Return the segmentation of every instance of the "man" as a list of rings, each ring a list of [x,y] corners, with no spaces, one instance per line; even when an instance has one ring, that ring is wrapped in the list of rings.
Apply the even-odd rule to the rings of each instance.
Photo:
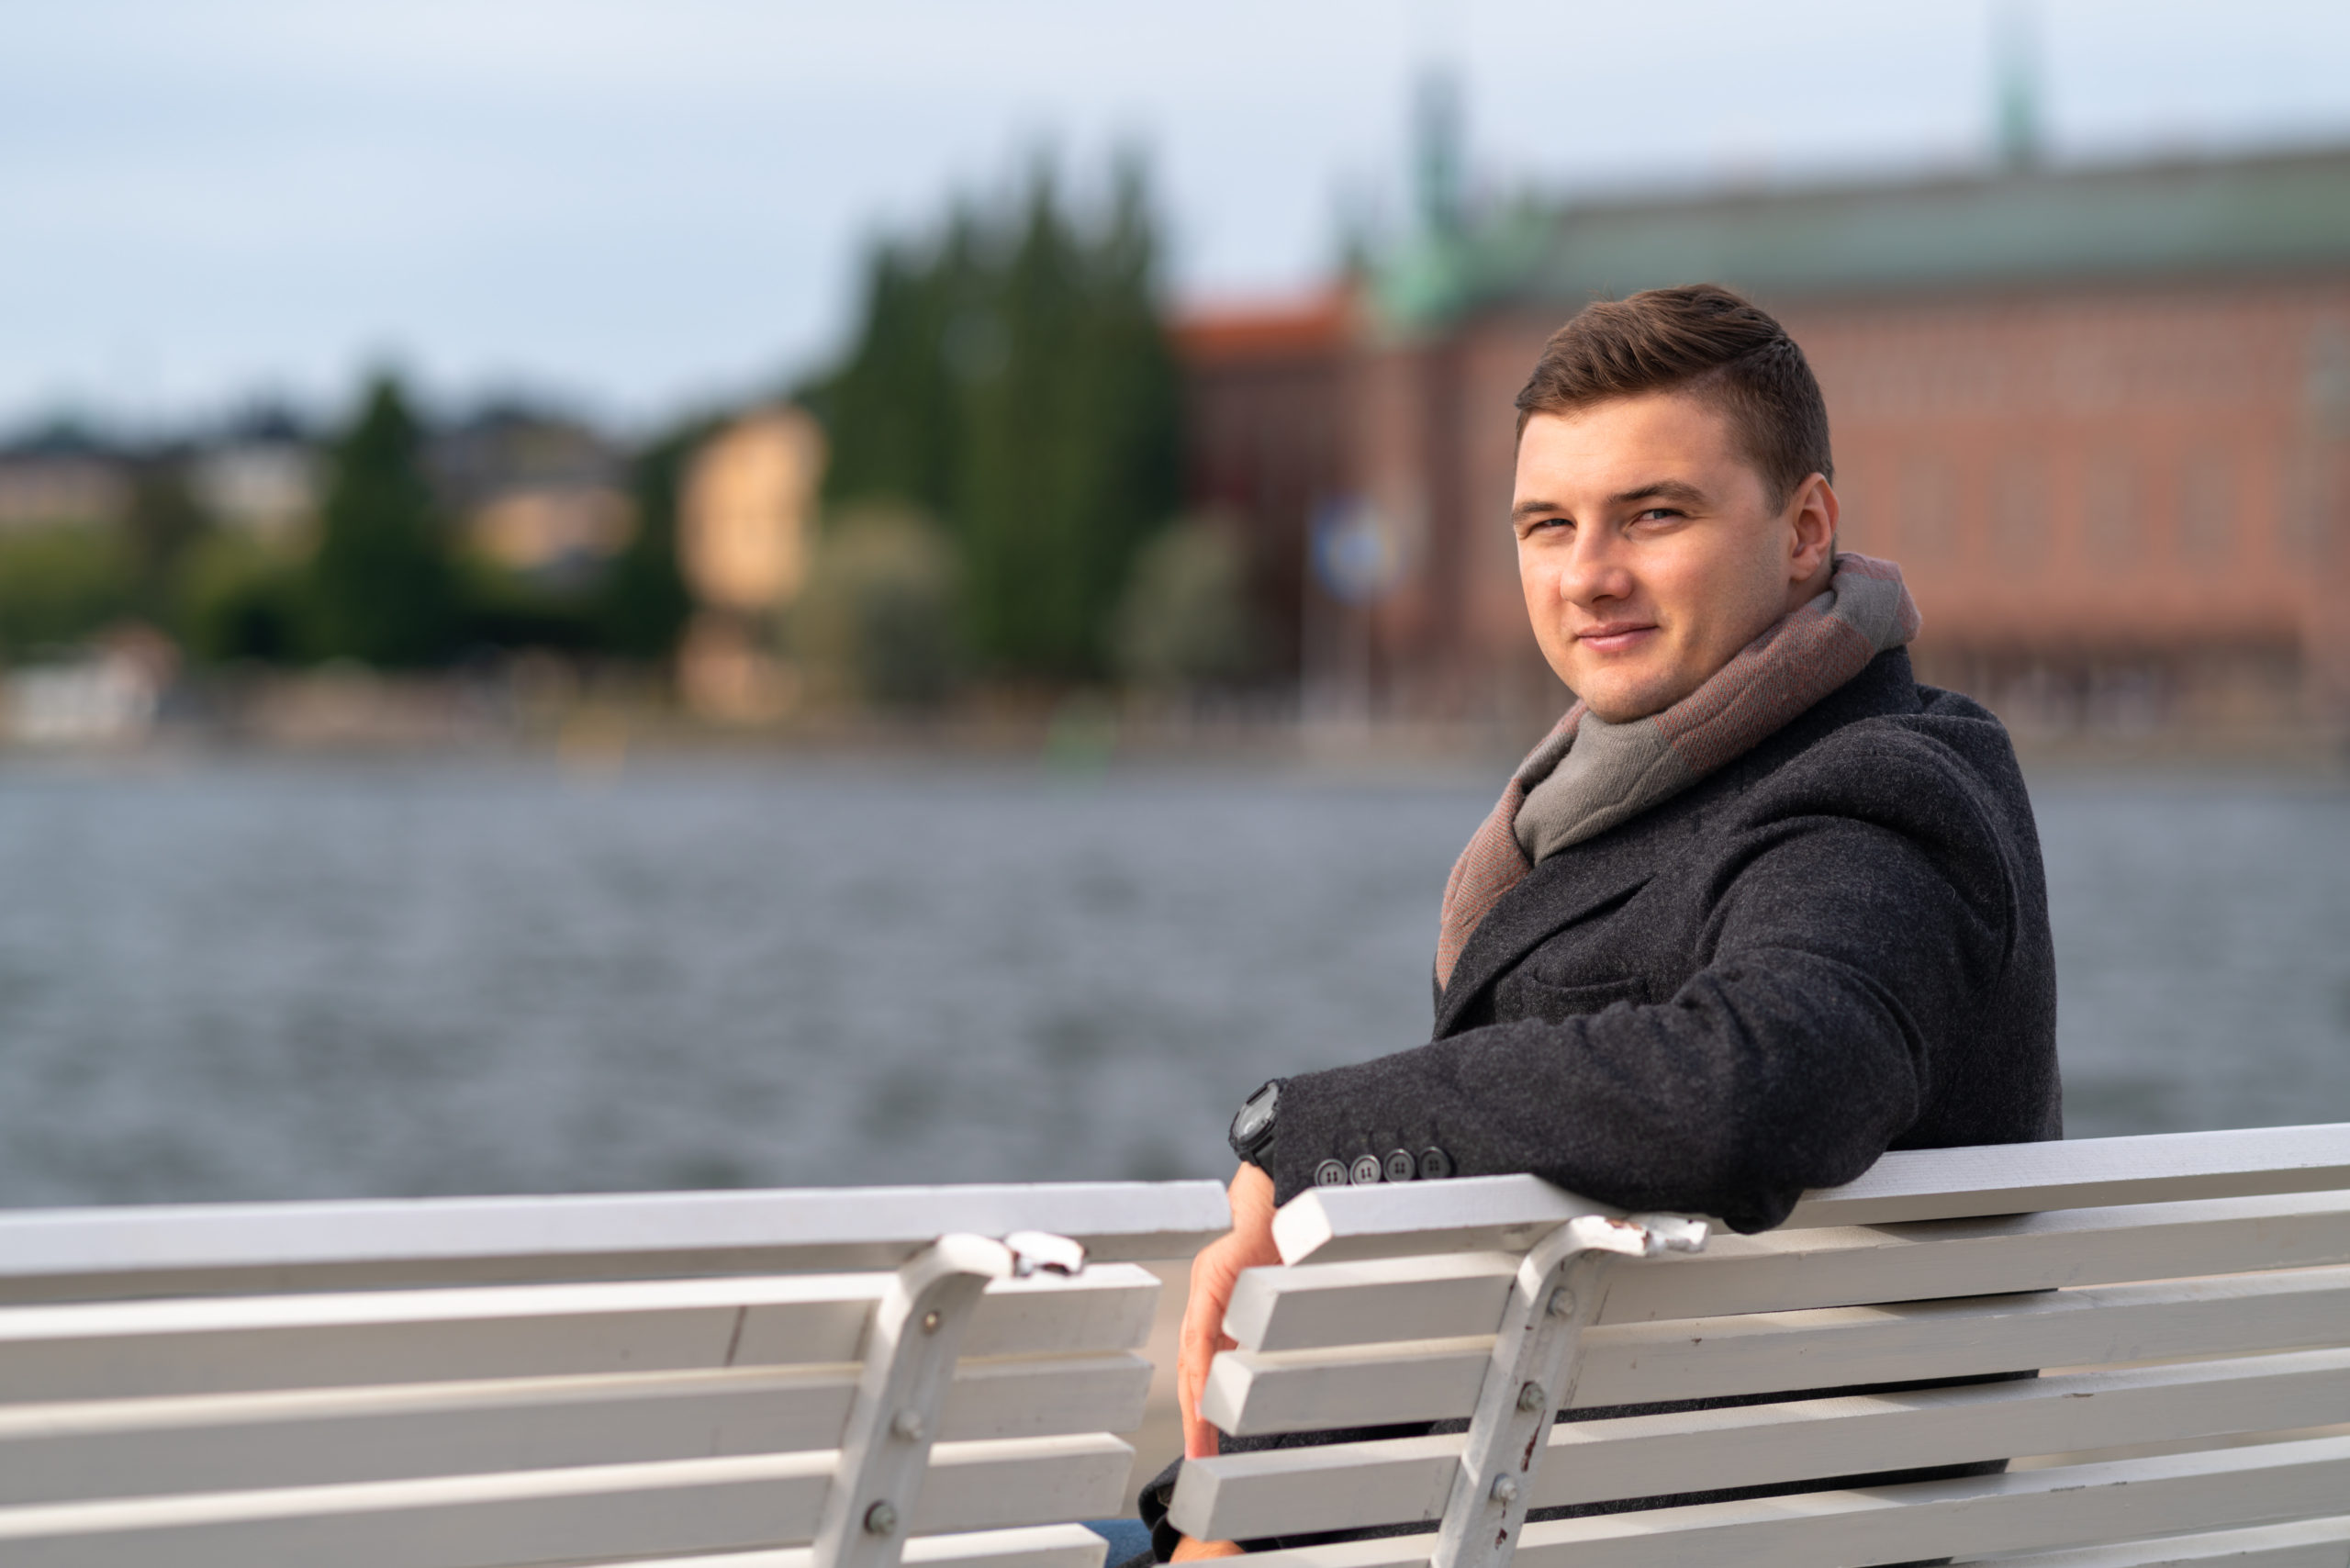
[[[1695,286],[1591,305],[1553,336],[1520,395],[1513,519],[1524,595],[1539,645],[1578,701],[1521,767],[1456,865],[1445,893],[1436,963],[1436,1024],[1430,1044],[1360,1065],[1273,1081],[1235,1116],[1234,1230],[1194,1262],[1178,1379],[1189,1457],[1218,1451],[1197,1405],[1237,1273],[1278,1260],[1270,1231],[1274,1207],[1312,1185],[1526,1171],[1625,1208],[1713,1214],[1744,1232],[1779,1224],[1803,1191],[1853,1179],[1886,1150],[2061,1137],[2052,946],[2032,812],[2006,733],[1968,699],[1915,684],[1906,649],[1919,621],[1897,567],[1833,550],[1839,514],[1824,403],[1803,354],[1773,318],[1723,288]],[[1176,1542],[1162,1523],[1169,1472],[1145,1497],[1145,1512],[1178,1560],[1237,1551],[1230,1543]]]

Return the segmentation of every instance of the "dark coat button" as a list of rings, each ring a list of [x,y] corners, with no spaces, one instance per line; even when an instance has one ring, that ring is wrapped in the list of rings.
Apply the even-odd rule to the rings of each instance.
[[[1357,1158],[1352,1163],[1350,1173],[1352,1184],[1375,1184],[1382,1179],[1382,1163],[1378,1156],[1367,1153]]]
[[[1409,1150],[1400,1148],[1389,1151],[1384,1158],[1383,1167],[1385,1179],[1391,1182],[1403,1182],[1414,1180],[1418,1172],[1417,1160]]]
[[[1315,1184],[1318,1187],[1329,1187],[1347,1184],[1348,1178],[1348,1166],[1334,1159],[1326,1159],[1317,1165],[1314,1173]]]
[[[1420,1150],[1417,1162],[1419,1177],[1425,1180],[1440,1180],[1449,1177],[1453,1171],[1453,1164],[1449,1155],[1439,1148],[1430,1147]]]

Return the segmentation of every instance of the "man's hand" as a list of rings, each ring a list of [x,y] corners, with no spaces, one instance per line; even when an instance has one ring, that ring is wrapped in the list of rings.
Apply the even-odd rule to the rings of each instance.
[[[1218,1452],[1217,1432],[1198,1412],[1213,1355],[1236,1344],[1223,1330],[1224,1319],[1238,1273],[1245,1269],[1281,1261],[1270,1232],[1274,1205],[1271,1180],[1260,1167],[1244,1161],[1230,1184],[1229,1198],[1234,1222],[1232,1231],[1197,1254],[1192,1266],[1188,1301],[1180,1336],[1178,1393],[1187,1460],[1213,1456]],[[1201,1542],[1184,1537],[1170,1558],[1172,1562],[1241,1555],[1241,1547],[1231,1541]]]
[[[1233,1231],[1200,1251],[1191,1269],[1189,1295],[1180,1337],[1178,1391],[1187,1458],[1211,1457],[1218,1452],[1216,1430],[1198,1413],[1212,1358],[1218,1350],[1232,1348],[1236,1342],[1223,1333],[1224,1318],[1239,1272],[1245,1269],[1281,1261],[1270,1233],[1274,1206],[1271,1180],[1260,1167],[1244,1161],[1230,1184],[1229,1197],[1233,1218]]]

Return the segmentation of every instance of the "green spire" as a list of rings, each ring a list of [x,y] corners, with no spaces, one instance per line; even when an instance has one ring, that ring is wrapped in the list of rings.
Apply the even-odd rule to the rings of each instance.
[[[1449,70],[1432,66],[1422,75],[1416,101],[1413,151],[1415,196],[1421,230],[1426,236],[1449,236],[1458,232],[1462,223],[1463,136],[1462,106],[1458,82]]]
[[[1997,80],[1997,134],[1998,162],[2003,169],[2016,173],[2037,166],[2043,158],[2043,132],[2037,53],[2031,9],[2024,0],[2017,0],[1998,11],[1995,51]]]

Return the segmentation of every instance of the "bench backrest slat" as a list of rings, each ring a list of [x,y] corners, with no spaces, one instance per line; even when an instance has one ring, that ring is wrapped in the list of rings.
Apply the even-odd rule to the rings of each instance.
[[[0,1407],[0,1506],[114,1495],[242,1490],[837,1448],[857,1382],[854,1365],[538,1379]],[[1129,1431],[1140,1424],[1150,1377],[1149,1362],[1129,1352],[1084,1357],[963,1361],[942,1413],[938,1437],[947,1442]]]
[[[1616,1271],[1599,1320],[1611,1323],[2024,1291],[2350,1263],[2350,1190],[2063,1210],[2001,1220],[1971,1219],[1778,1232],[1719,1238],[1704,1254],[1660,1260],[1662,1267]]]
[[[208,1568],[264,1562],[330,1562],[346,1568],[485,1568],[499,1564],[753,1548],[811,1538],[831,1482],[830,1455],[815,1453],[442,1477],[424,1480],[62,1505],[0,1511],[0,1568],[43,1568],[141,1561]],[[1132,1450],[1112,1438],[1082,1436],[1027,1442],[940,1445],[912,1525],[924,1534],[1013,1527],[1082,1517],[1122,1491]],[[404,1528],[426,1508],[435,1512],[427,1529]]]
[[[2010,1555],[2000,1559],[2000,1568],[2338,1568],[2350,1560],[2350,1514],[2333,1518],[2119,1543]]]
[[[1884,1562],[1913,1551],[1926,1557],[1970,1557],[2052,1544],[2266,1521],[2327,1510],[2350,1495],[2350,1439],[2336,1438],[1815,1495],[1796,1508],[1776,1499],[1698,1506],[1688,1510],[1690,1532],[1679,1538],[1641,1533],[1632,1514],[1543,1522],[1528,1527],[1519,1558],[1529,1568],[1667,1568],[1695,1561],[1740,1563],[1741,1568],[1815,1568],[1822,1562]]]
[[[2350,1411],[2350,1350],[2335,1350],[1919,1391],[1684,1411],[1557,1424],[1550,1428],[1547,1457],[1533,1481],[1533,1507],[1647,1498],[1694,1477],[1722,1489],[1979,1462],[2020,1452],[2053,1453],[2315,1427]],[[1227,1456],[1217,1461],[1183,1521],[1206,1539],[1256,1539],[1431,1520],[1440,1517],[1464,1439],[1453,1433],[1340,1448],[1303,1446]]]
[[[2324,1516],[2350,1494],[2350,1438],[2332,1438],[1861,1490],[1684,1506],[1531,1523],[1525,1527],[1514,1562],[1528,1568],[1685,1568],[1692,1562],[1737,1563],[1741,1568],[1818,1568],[1820,1563],[1865,1563],[1945,1557],[1965,1558],[2049,1546]],[[1382,1538],[1259,1554],[1251,1560],[1266,1568],[1420,1568],[1429,1561],[1430,1535]]]
[[[1922,1379],[1990,1374],[2024,1368],[2238,1353],[2329,1343],[2350,1325],[2350,1267],[2066,1292],[1600,1327],[1588,1332],[1577,1376],[1563,1406],[1583,1408]],[[1491,1335],[1335,1350],[1225,1353],[1212,1366],[1202,1410],[1223,1430],[1245,1436],[1465,1417],[1475,1405]]]
[[[2062,1211],[2009,1220],[1962,1220],[1872,1227],[1853,1226],[1716,1238],[1701,1254],[1670,1256],[1609,1273],[1597,1321],[1607,1324],[2036,1290],[2169,1277],[2350,1263],[2350,1191]],[[1462,1251],[1428,1258],[1392,1258],[1248,1271],[1237,1285],[1225,1328],[1245,1350],[1295,1350],[1404,1338],[1438,1338],[1489,1332],[1517,1266],[1515,1253]]]
[[[2024,1214],[2049,1210],[2350,1189],[2350,1124],[1889,1153],[1855,1182],[1807,1195],[1785,1228],[1876,1225]],[[1505,1176],[1405,1185],[1318,1189],[1300,1195],[1276,1216],[1275,1236],[1287,1262],[1502,1249],[1522,1251],[1540,1236],[1581,1214],[1613,1212],[1528,1176]]]
[[[902,1561],[912,1568],[1100,1568],[1103,1553],[1102,1538],[1080,1525],[1023,1528],[971,1534],[951,1534],[923,1537],[908,1542]],[[813,1554],[805,1547],[746,1552],[633,1560],[627,1568],[813,1568]]]
[[[1078,1240],[1098,1262],[1187,1257],[1229,1225],[1227,1202],[1218,1183],[1199,1181],[582,1195],[0,1211],[0,1303],[130,1295],[279,1293],[291,1291],[895,1269],[945,1233],[1047,1232]]]
[[[1785,1223],[1789,1227],[1888,1224],[2076,1208],[2350,1188],[2350,1124],[2318,1125],[1891,1152],[1852,1183],[1807,1194]]]
[[[482,1288],[0,1308],[0,1401],[62,1400],[501,1378],[586,1375],[611,1370],[673,1371],[855,1361],[881,1276],[789,1278]],[[1145,1338],[1159,1283],[1147,1271],[1127,1264],[1091,1268],[1079,1280],[1004,1281],[983,1296],[963,1347],[973,1357],[1127,1349]]]

